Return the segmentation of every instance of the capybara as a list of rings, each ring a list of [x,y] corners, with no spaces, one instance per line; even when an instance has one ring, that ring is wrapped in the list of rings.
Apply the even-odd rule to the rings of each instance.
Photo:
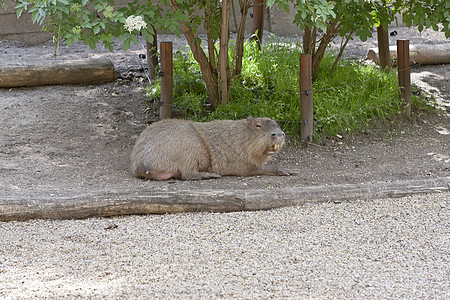
[[[132,152],[131,159],[131,171],[136,177],[157,180],[166,180],[172,178],[186,180],[191,180],[221,177],[223,175],[247,176],[256,175],[290,175],[287,171],[275,166],[264,165],[273,154],[277,153],[283,145],[285,140],[285,134],[280,128],[275,121],[267,118],[254,118],[250,116],[246,119],[236,120],[220,120],[202,123],[183,120],[167,119],[156,122],[147,127],[140,135]]]

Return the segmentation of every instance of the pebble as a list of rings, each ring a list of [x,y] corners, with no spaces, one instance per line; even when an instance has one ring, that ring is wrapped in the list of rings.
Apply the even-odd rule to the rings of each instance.
[[[328,299],[444,299],[449,296],[450,246],[449,204],[450,192],[392,199],[370,200],[289,207],[267,211],[253,211],[226,213],[188,213],[74,220],[35,220],[24,222],[0,222],[0,299],[66,298],[151,298],[155,299],[180,298],[213,299],[217,298],[250,299],[284,298],[291,299],[313,298]]]

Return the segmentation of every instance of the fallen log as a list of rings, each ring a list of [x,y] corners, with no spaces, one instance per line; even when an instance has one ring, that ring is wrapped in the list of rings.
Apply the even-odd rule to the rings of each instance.
[[[450,42],[445,44],[441,44],[431,45],[426,44],[410,45],[410,64],[418,63],[422,65],[439,64],[446,64],[450,63]],[[367,59],[374,61],[377,64],[379,64],[379,59],[378,48],[372,48],[368,50]],[[391,60],[397,57],[397,46],[390,46],[389,48],[390,56]]]
[[[436,193],[441,192],[448,193],[450,189],[450,176],[436,179],[389,182],[383,182],[301,187],[290,187],[277,189],[221,190],[198,190],[156,191],[145,189],[131,189],[127,191],[111,191],[69,196],[61,196],[52,194],[37,196],[25,197],[11,194],[0,197],[0,221],[23,221],[31,219],[79,219],[93,217],[106,217],[135,214],[158,214],[188,212],[221,212],[267,210],[275,208],[325,202],[339,202],[363,199],[395,198],[424,193]]]
[[[59,61],[36,65],[32,65],[0,66],[0,88],[49,85],[66,84],[88,84],[105,82],[115,80],[115,71],[113,63],[109,59],[101,58],[100,59],[78,60]]]

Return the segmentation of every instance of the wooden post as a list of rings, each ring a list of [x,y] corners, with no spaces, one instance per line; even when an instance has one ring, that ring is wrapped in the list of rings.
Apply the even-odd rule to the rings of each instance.
[[[300,90],[301,112],[301,139],[306,142],[312,142],[313,126],[313,102],[312,79],[312,58],[311,54],[306,54],[302,53],[300,56]]]
[[[219,41],[219,55],[218,60],[219,72],[219,76],[221,92],[219,104],[226,105],[229,97],[229,78],[230,80],[229,65],[228,47],[229,43],[229,25],[231,2],[233,0],[222,0],[222,12],[221,27]]]
[[[156,72],[156,68],[158,64],[157,47],[157,34],[155,29],[153,25],[152,26],[152,27],[154,31],[153,37],[153,41],[152,43],[146,42],[147,61],[149,78],[152,80],[155,78]]]
[[[253,3],[253,24],[251,41],[256,40],[258,44],[259,47],[261,47],[262,40],[263,36],[264,24],[264,18],[265,0],[254,0]]]
[[[392,62],[391,61],[389,47],[389,37],[387,29],[385,29],[381,24],[377,29],[377,35],[379,55],[379,61],[380,69],[384,71],[389,72],[391,69]]]
[[[173,61],[172,46],[172,42],[160,42],[161,60],[161,99],[162,105],[160,111],[160,119],[171,118],[172,116],[172,109],[173,87]]]
[[[398,68],[398,79],[400,91],[399,99],[404,102],[404,110],[405,114],[409,119],[411,116],[411,95],[410,72],[410,68],[409,45],[409,40],[397,40]]]

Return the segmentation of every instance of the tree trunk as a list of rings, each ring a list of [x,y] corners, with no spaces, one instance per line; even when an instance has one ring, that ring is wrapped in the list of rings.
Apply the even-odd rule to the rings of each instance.
[[[214,70],[202,48],[200,39],[194,33],[189,23],[181,22],[181,28],[187,40],[192,52],[195,59],[199,64],[201,71],[203,80],[205,81],[206,86],[210,102],[214,110],[217,108],[220,102],[219,90],[218,85],[218,77],[217,72],[214,72]],[[179,8],[175,0],[171,0],[170,4],[173,11],[176,12]]]
[[[200,40],[194,37],[194,35],[190,27],[183,23],[181,27],[187,40],[195,59],[199,64],[202,73],[202,77],[205,82],[209,98],[212,105],[214,109],[217,108],[220,102],[220,97],[218,85],[218,77],[217,72],[214,71],[205,54],[200,44]]]
[[[217,66],[215,60],[216,54],[210,24],[210,19],[212,6],[204,5],[205,20],[205,25],[208,42],[208,51],[209,59],[205,52],[201,46],[201,40],[192,28],[190,21],[184,22],[180,21],[182,31],[186,38],[195,59],[199,64],[202,73],[202,77],[205,82],[210,102],[214,110],[220,105],[226,105],[230,95],[230,84],[234,75],[240,73],[242,62],[243,44],[245,24],[245,16],[250,6],[251,0],[240,0],[241,7],[246,8],[240,11],[245,13],[242,17],[237,41],[235,55],[233,59],[233,73],[230,72],[229,53],[229,24],[231,5],[231,0],[222,0],[222,15],[219,40],[219,50]],[[169,0],[170,6],[173,12],[180,11],[180,6],[176,0]],[[202,4],[206,4],[205,0]]]
[[[156,74],[156,70],[158,65],[157,44],[157,33],[155,27],[151,25],[153,29],[154,33],[153,34],[153,39],[152,43],[146,42],[147,61],[148,71],[148,75],[151,80],[155,79]]]
[[[208,50],[208,56],[211,67],[213,72],[217,72],[215,54],[215,47],[211,29],[211,23],[210,19],[211,13],[211,7],[204,2],[205,23],[205,25],[207,38]]]
[[[387,28],[385,29],[381,24],[378,28],[377,26],[377,32],[378,48],[380,59],[380,69],[383,70],[390,71],[391,67],[391,61],[389,51],[389,38]]]
[[[242,62],[243,54],[244,46],[243,48],[245,33],[245,28],[246,18],[251,2],[250,0],[247,0],[242,2],[241,11],[242,15],[241,16],[241,22],[239,26],[238,36],[237,34],[235,49],[233,59],[233,70],[231,76],[232,79],[235,75],[240,75],[242,68]]]
[[[224,105],[228,102],[229,82],[230,75],[229,72],[229,59],[228,55],[229,33],[229,27],[230,5],[230,0],[222,0],[222,18],[220,32],[220,37],[219,60],[218,62],[219,70],[221,94],[220,104]]]
[[[337,35],[341,27],[339,24],[340,17],[338,16],[332,22],[328,24],[326,34],[325,32],[320,40],[319,47],[315,49],[316,45],[317,29],[315,26],[312,30],[307,27],[304,29],[303,40],[303,52],[306,53],[312,54],[312,74],[313,80],[317,79],[318,74],[318,70],[320,63],[324,56],[326,48],[330,43]]]
[[[334,36],[330,34],[325,34],[322,38],[318,48],[317,49],[313,55],[312,60],[312,76],[313,80],[316,80],[318,75],[318,71],[320,63],[324,56],[326,48],[333,38]]]
[[[265,0],[254,0],[253,3],[253,23],[251,41],[256,41],[258,45],[259,49],[261,47],[264,25],[264,18]]]

